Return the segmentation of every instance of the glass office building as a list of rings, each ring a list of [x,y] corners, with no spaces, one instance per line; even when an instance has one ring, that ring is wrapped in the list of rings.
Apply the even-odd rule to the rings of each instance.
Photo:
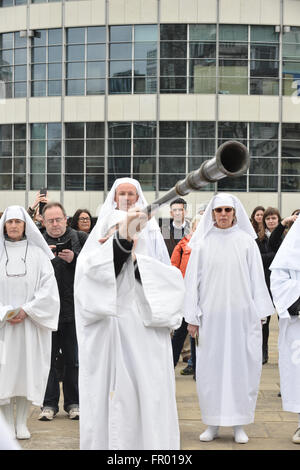
[[[300,187],[300,69],[300,0],[294,0],[152,0],[82,0],[78,1],[14,0],[0,0],[0,145],[0,178],[1,210],[13,202],[28,205],[38,189],[47,187],[51,198],[62,201],[70,215],[80,206],[90,208],[94,214],[116,177],[129,176],[138,178],[150,202],[214,155],[219,145],[227,140],[238,140],[248,147],[252,159],[247,174],[234,179],[226,178],[186,197],[189,202],[196,204],[207,200],[214,191],[233,191],[242,199],[249,212],[258,204],[278,206],[285,216],[300,205],[297,200]]]

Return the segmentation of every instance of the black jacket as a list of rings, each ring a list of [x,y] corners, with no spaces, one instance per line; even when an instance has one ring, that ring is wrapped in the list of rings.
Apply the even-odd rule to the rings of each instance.
[[[259,240],[257,237],[256,241],[258,245],[262,258],[265,277],[265,279],[268,289],[271,295],[270,286],[270,278],[271,272],[269,268],[275,256],[276,252],[271,248],[268,237],[266,235],[263,240]]]
[[[167,225],[164,220],[163,222],[162,229],[161,229],[164,240],[167,247],[170,258],[171,258],[174,249],[180,240],[190,232],[190,227],[189,223],[186,219],[185,221],[186,223],[184,227],[179,229],[175,228],[173,224],[173,219],[170,219],[167,223]]]
[[[74,257],[72,262],[68,263],[56,256],[52,261],[60,297],[60,310],[59,323],[68,323],[74,321],[74,293],[73,289],[74,285],[74,278],[77,258],[88,236],[85,232],[73,230],[71,227],[67,227],[66,231],[60,238],[53,238],[45,231],[43,235],[48,245],[55,245],[61,242],[65,242],[69,239],[71,239],[72,245],[72,250],[74,253]]]

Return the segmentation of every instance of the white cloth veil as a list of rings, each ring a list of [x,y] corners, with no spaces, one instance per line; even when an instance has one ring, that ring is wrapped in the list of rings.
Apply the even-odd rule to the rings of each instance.
[[[219,193],[214,196],[209,203],[200,221],[194,234],[193,235],[189,244],[191,248],[195,247],[199,242],[199,240],[204,239],[209,233],[212,229],[215,223],[213,219],[212,211],[216,208],[222,206],[226,206],[233,207],[235,210],[236,221],[235,224],[242,230],[249,234],[253,239],[257,238],[257,235],[254,230],[247,214],[242,204],[239,199],[235,196],[227,193]]]
[[[5,238],[4,231],[4,226],[7,220],[14,219],[19,219],[25,222],[25,234],[27,239],[30,244],[40,247],[50,259],[55,258],[51,250],[47,244],[44,238],[38,229],[29,215],[23,207],[15,205],[16,206],[10,206],[6,208],[0,220],[0,257],[4,248],[4,242]]]
[[[142,207],[147,206],[147,202],[144,196],[139,182],[134,179],[125,177],[127,178],[120,178],[115,181],[105,201],[100,210],[97,222],[90,234],[81,252],[83,254],[92,249],[95,249],[99,244],[99,240],[105,236],[109,228],[119,222],[126,217],[126,212],[116,209],[115,193],[118,186],[125,183],[134,185],[137,191],[138,197],[136,206]],[[151,256],[165,264],[170,264],[170,260],[166,246],[158,225],[153,216],[147,223],[146,226],[139,235],[139,240],[136,251],[139,252],[139,246],[144,245],[144,251],[147,251],[148,255]]]

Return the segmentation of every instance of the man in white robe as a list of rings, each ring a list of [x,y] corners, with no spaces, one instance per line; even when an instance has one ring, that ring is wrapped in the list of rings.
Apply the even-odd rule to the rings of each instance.
[[[266,286],[260,253],[254,240],[256,236],[245,211],[239,200],[235,196],[220,193],[211,200],[191,240],[190,245],[192,249],[185,276],[186,292],[185,319],[190,324],[188,328],[192,337],[199,335],[199,343],[196,349],[197,362],[196,370],[197,389],[203,422],[209,426],[200,436],[201,441],[212,441],[218,434],[218,426],[234,426],[234,440],[239,443],[247,443],[248,437],[241,426],[253,422],[262,366],[261,351],[262,332],[261,319],[275,311]]]
[[[80,449],[112,449],[116,450],[147,449],[179,449],[180,444],[170,330],[178,328],[181,324],[184,295],[184,284],[179,270],[170,265],[169,257],[157,223],[154,219],[148,221],[136,239],[135,230],[129,233],[125,222],[143,219],[142,215],[133,205],[146,206],[139,182],[123,177],[115,182],[101,210],[97,223],[78,258],[75,279],[75,313],[79,352],[79,384],[81,416],[80,421]],[[117,227],[118,231],[111,235],[110,227]],[[133,244],[136,267],[132,256]]]
[[[273,299],[279,318],[279,335],[278,339],[279,357],[280,388],[282,399],[282,410],[298,414],[298,427],[292,438],[293,443],[300,444],[300,315],[291,315],[287,309],[300,297],[300,220],[299,216],[289,231],[282,243],[270,267],[271,273],[271,288]]]
[[[51,332],[57,328],[59,309],[59,299],[58,290],[51,261],[53,255],[39,231],[25,210],[19,206],[11,206],[4,211],[0,221],[0,410],[11,431],[11,435],[15,435],[14,410],[14,401],[16,401],[16,434],[18,439],[27,439],[31,437],[26,424],[30,405],[42,406],[50,367],[51,345]],[[8,315],[12,312],[16,314],[13,318]]]

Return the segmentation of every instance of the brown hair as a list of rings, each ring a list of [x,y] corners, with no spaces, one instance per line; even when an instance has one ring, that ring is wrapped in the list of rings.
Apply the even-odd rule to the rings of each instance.
[[[280,223],[282,219],[280,213],[278,209],[273,207],[268,207],[265,211],[263,217],[263,231],[260,235],[259,233],[259,239],[262,240],[265,236],[265,232],[267,228],[265,220],[268,216],[272,215],[276,215],[278,218],[278,224]]]
[[[260,229],[256,220],[255,219],[255,214],[260,210],[264,212],[265,212],[265,208],[262,206],[258,206],[256,207],[255,207],[250,217],[250,221],[257,235],[259,236]]]

